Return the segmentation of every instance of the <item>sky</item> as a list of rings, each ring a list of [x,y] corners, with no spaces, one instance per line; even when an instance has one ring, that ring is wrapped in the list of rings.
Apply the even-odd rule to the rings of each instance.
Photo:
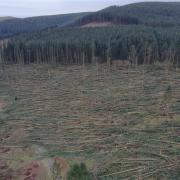
[[[148,0],[0,0],[0,17],[3,16],[27,17],[34,16],[46,15],[61,14],[71,13],[80,12],[85,12],[96,11],[112,5],[123,5],[131,3],[139,2],[144,1],[150,1]],[[171,0],[173,1],[179,1],[180,3],[180,0]],[[152,0],[155,1],[161,1],[159,0]],[[170,0],[169,0],[170,3],[172,1]]]

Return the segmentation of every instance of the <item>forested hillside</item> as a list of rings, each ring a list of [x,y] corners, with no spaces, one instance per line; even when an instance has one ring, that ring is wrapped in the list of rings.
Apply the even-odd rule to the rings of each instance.
[[[142,25],[167,27],[168,26],[180,26],[180,2],[163,3],[165,2],[147,2],[145,3],[139,3],[122,6],[114,6],[92,13],[86,13],[66,14],[62,15],[46,16],[25,18],[21,18],[11,19],[7,21],[0,22],[0,38],[8,37],[11,36],[22,33],[26,33],[43,30],[44,29],[53,27],[80,26],[90,23],[95,22],[101,23],[106,22],[110,22],[115,25]]]
[[[4,17],[0,17],[0,22],[8,20],[15,19],[15,17],[7,16],[2,16]]]
[[[115,24],[142,24],[152,26],[173,26],[180,25],[180,3],[178,2],[169,3],[159,2],[147,2],[145,3],[140,3],[132,4],[124,6],[112,6],[92,14],[85,16],[77,21],[74,25],[83,25],[90,22],[112,22]]]
[[[114,6],[95,13],[85,16],[85,14],[74,14],[60,16],[48,17],[39,17],[39,20],[34,18],[31,24],[29,19],[25,22],[29,24],[22,30],[24,31],[31,32],[43,27],[47,27],[53,24],[59,23],[59,27],[49,29],[29,34],[22,35],[9,39],[7,43],[1,49],[1,61],[5,63],[43,63],[66,64],[80,64],[91,63],[96,61],[101,62],[106,62],[110,63],[114,60],[127,60],[133,64],[151,63],[169,61],[175,64],[180,63],[180,10],[180,3],[139,3],[120,7]],[[90,28],[83,28],[80,26],[92,22],[98,22],[96,21],[103,22],[110,21],[115,24],[120,23],[120,24],[108,27]],[[31,27],[34,22],[42,21],[36,26]],[[69,27],[61,27],[67,25]],[[11,31],[15,30],[13,27]]]
[[[5,62],[14,63],[30,63],[37,62],[41,63],[50,62],[50,63],[75,64],[90,63],[95,59],[101,62],[105,62],[108,60],[128,60],[132,63],[153,63],[156,61],[164,61],[169,60],[175,63],[179,62],[180,52],[180,28],[169,28],[165,29],[161,28],[153,28],[141,26],[122,26],[121,28],[117,27],[93,28],[89,28],[81,29],[77,28],[73,29],[56,29],[49,31],[45,31],[38,33],[16,37],[9,41],[8,45],[6,47],[2,52],[2,58]]]
[[[0,23],[0,38],[7,37],[22,33],[28,33],[42,30],[47,28],[56,27],[62,27],[72,23],[85,15],[89,14],[87,13],[76,13],[74,14],[55,15],[49,16],[44,16],[25,18],[20,18],[8,20],[1,22]]]

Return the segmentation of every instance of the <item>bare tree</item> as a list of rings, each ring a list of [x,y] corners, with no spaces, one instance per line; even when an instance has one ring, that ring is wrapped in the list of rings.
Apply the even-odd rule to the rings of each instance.
[[[130,51],[129,56],[129,60],[130,64],[136,67],[138,65],[138,61],[136,49],[134,45],[132,45]]]

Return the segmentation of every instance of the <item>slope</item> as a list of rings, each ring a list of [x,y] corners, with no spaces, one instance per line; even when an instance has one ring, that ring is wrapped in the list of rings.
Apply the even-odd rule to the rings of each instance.
[[[55,26],[61,27],[67,25],[88,14],[89,13],[75,13],[71,14],[55,15],[49,16],[45,16],[33,17],[18,19],[14,19],[6,21],[0,22],[0,37],[6,37],[22,33],[26,33],[43,30],[44,29],[52,27],[57,27]]]
[[[2,16],[4,17],[0,17],[0,22],[8,20],[15,19],[15,17],[9,16]]]
[[[180,25],[180,2],[145,2],[143,3],[136,3],[123,6],[112,6],[97,12],[88,15],[83,17],[74,23],[73,25],[80,26],[78,25],[83,25],[94,22],[100,22],[98,23],[106,22],[110,22],[116,24],[141,24],[153,26],[173,26]]]

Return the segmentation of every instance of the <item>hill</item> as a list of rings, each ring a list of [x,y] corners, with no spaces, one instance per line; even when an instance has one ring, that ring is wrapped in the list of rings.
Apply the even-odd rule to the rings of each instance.
[[[0,22],[0,37],[6,37],[11,36],[22,33],[28,33],[42,30],[47,28],[56,27],[62,27],[72,23],[82,17],[88,14],[89,13],[74,13],[72,14],[57,15],[45,16],[33,17],[25,18],[11,19],[7,21]]]
[[[95,13],[72,14],[68,15],[28,18],[24,20],[16,20],[28,25],[17,30],[11,29],[15,32],[26,32],[39,31],[32,33],[18,36],[8,40],[9,43],[5,47],[0,49],[1,59],[6,63],[43,63],[41,62],[60,64],[76,64],[91,63],[95,61],[102,62],[117,60],[129,60],[129,62],[133,64],[152,63],[168,61],[175,64],[180,64],[180,20],[180,11],[178,11],[180,3],[156,3],[140,3],[123,6],[121,7],[115,6],[104,9]],[[40,30],[43,27],[49,29]],[[48,28],[53,26],[54,23],[55,28]],[[35,21],[37,25],[33,26]],[[17,22],[16,25],[17,28],[23,26],[17,26]]]
[[[3,16],[5,17],[0,17],[0,22],[8,20],[15,19],[15,17],[7,16]]]
[[[101,23],[104,22],[110,22],[116,24],[141,24],[153,26],[172,26],[180,25],[180,2],[146,2],[142,3],[138,3],[122,6],[112,6],[91,14],[83,17],[73,24],[77,26],[80,25],[84,25],[88,23],[97,22]]]
[[[180,70],[180,33],[178,3],[141,3],[119,7],[115,6],[107,8],[98,12],[28,18],[22,19],[8,20],[1,23],[4,29],[1,33],[6,37],[12,34],[12,37],[0,40],[0,170],[0,179],[5,180],[33,180],[37,179],[46,180],[58,179],[77,180],[119,180],[123,179],[134,180],[178,180],[180,176]]]
[[[11,36],[22,33],[29,33],[43,30],[47,28],[58,27],[75,27],[73,26],[80,27],[78,26],[87,27],[100,27],[118,25],[136,25],[155,26],[155,27],[159,26],[163,27],[178,26],[180,25],[180,2],[145,2],[143,3],[136,3],[128,5],[122,6],[112,6],[96,12],[92,13],[81,13],[58,15],[46,16],[34,17],[19,19],[11,19],[7,21],[0,22],[0,38]]]

